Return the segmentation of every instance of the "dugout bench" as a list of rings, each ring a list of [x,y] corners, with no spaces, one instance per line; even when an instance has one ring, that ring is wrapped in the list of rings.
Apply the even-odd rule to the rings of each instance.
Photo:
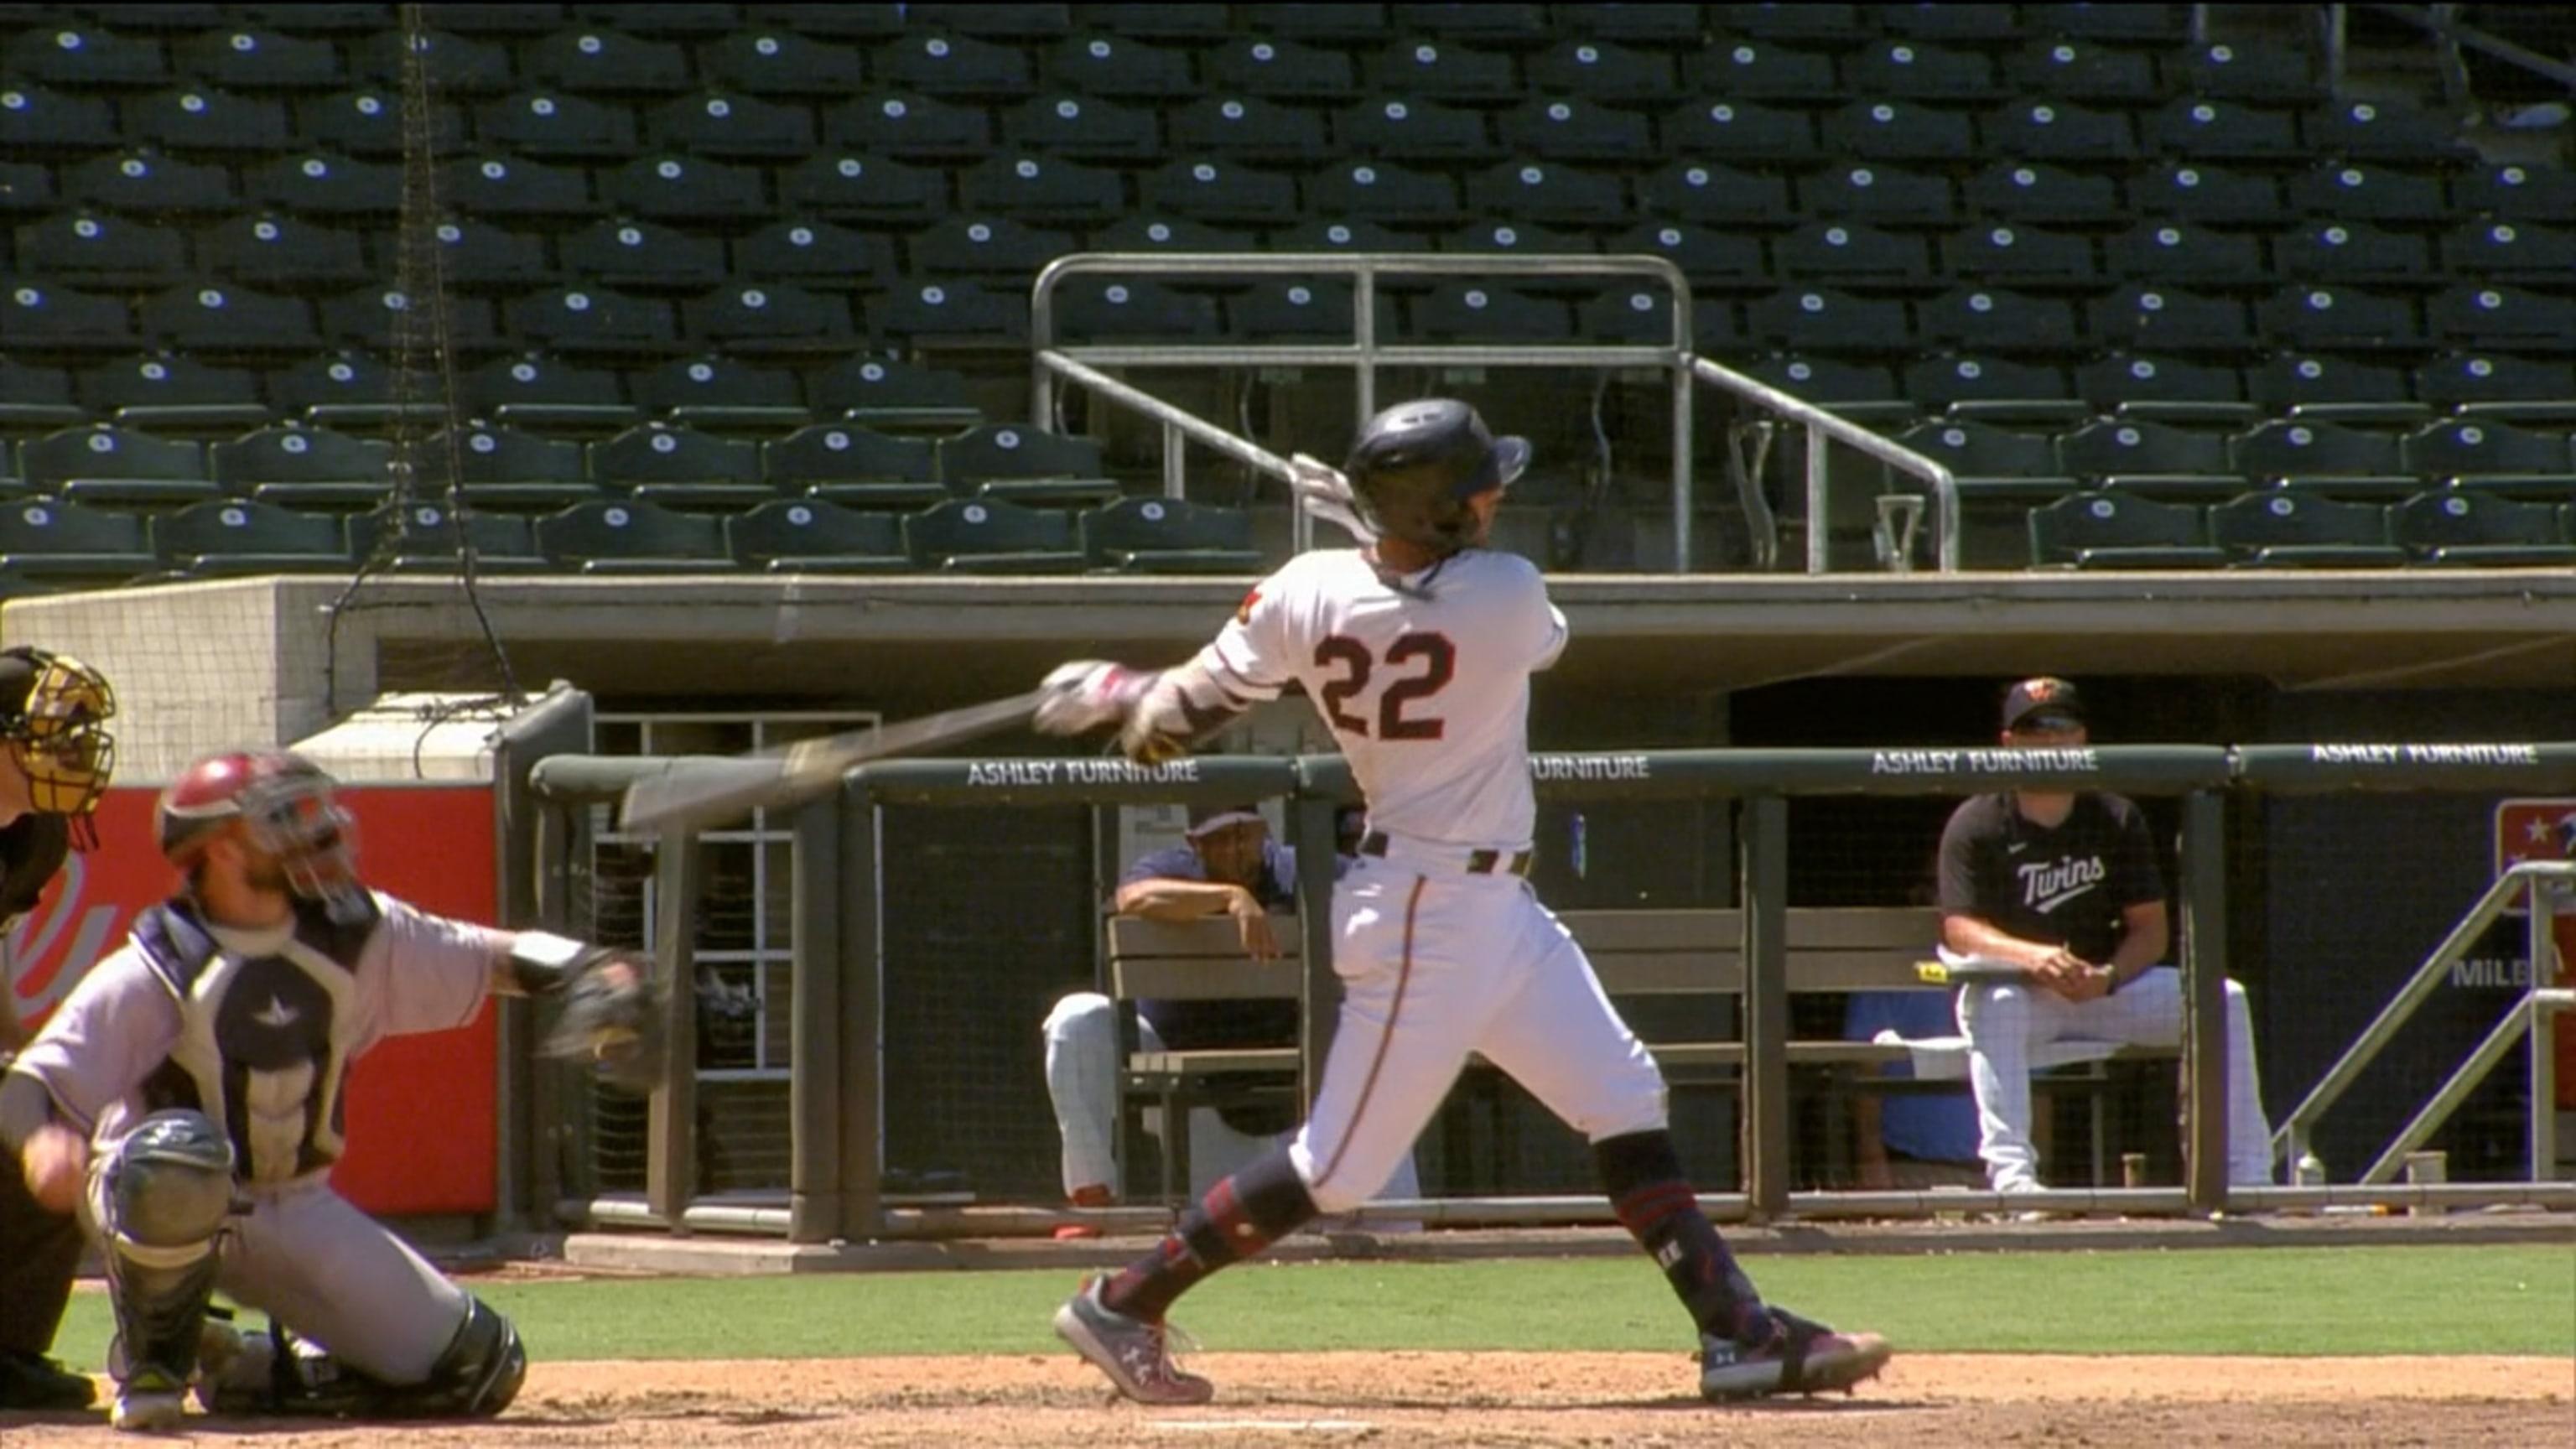
[[[1187,1130],[1174,1130],[1189,1109],[1238,1101],[1274,1101],[1298,1091],[1299,1051],[1294,1044],[1248,1049],[1141,1051],[1134,1030],[1134,1002],[1144,999],[1297,999],[1303,990],[1302,934],[1292,927],[1275,932],[1283,954],[1267,964],[1247,960],[1230,917],[1170,921],[1118,916],[1107,920],[1109,993],[1118,1006],[1125,1053],[1120,1072],[1120,1169],[1125,1172],[1139,1109],[1150,1104],[1163,1112],[1161,1191],[1165,1202],[1179,1202],[1188,1182]],[[1731,908],[1561,911],[1611,998],[1742,996],[1743,915]],[[1923,982],[1917,968],[1938,938],[1939,912],[1918,908],[1793,908],[1787,911],[1788,991],[1794,995],[1882,990],[1950,990]],[[1944,1072],[1941,1054],[1921,1055],[1908,1046],[1827,1038],[1794,1038],[1785,1044],[1787,1063],[1820,1082],[1827,1097],[1831,1160],[1848,1160],[1846,1094],[1905,1089],[1906,1080],[1882,1077],[1883,1064],[1913,1060],[1919,1072]],[[2070,1040],[2033,1052],[2033,1063],[2050,1089],[2083,1093],[2092,1104],[2093,1181],[2104,1180],[2104,1106],[2113,1062],[2179,1060],[2180,1049]],[[1742,1036],[1662,1041],[1641,1025],[1639,1031],[1673,1085],[1734,1088],[1747,1058]],[[1964,1080],[1965,1052],[1946,1068]]]

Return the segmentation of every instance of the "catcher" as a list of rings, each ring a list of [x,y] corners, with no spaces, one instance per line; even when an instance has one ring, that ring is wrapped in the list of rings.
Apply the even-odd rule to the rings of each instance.
[[[514,1328],[331,1188],[327,1173],[345,1149],[343,1095],[348,1065],[386,1035],[446,1030],[471,1021],[490,990],[567,999],[551,1050],[591,1055],[621,1085],[648,1086],[659,1078],[656,989],[640,959],[540,932],[509,932],[434,916],[359,883],[353,824],[325,772],[294,753],[264,750],[202,758],[162,793],[156,811],[161,852],[186,878],[178,895],[139,914],[129,941],[91,970],[0,1081],[0,1139],[18,1153],[31,1194],[59,1212],[79,1207],[102,1248],[118,1336],[109,1355],[118,1430],[177,1428],[191,1390],[208,1410],[377,1417],[491,1417],[512,1402],[527,1358]],[[239,1333],[207,1313],[214,1289],[269,1316],[269,1333]]]

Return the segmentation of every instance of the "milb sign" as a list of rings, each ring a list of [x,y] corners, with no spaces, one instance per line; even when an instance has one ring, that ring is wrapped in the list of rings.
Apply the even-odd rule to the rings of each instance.
[[[496,1208],[496,1024],[489,1002],[472,1023],[452,1031],[384,1039],[350,1071],[346,1111],[350,1148],[332,1172],[334,1186],[359,1206],[378,1215],[491,1212]],[[96,813],[100,848],[70,856],[65,869],[7,939],[8,983],[31,1029],[67,996],[90,967],[124,943],[138,911],[173,894],[178,878],[154,845],[155,786],[111,787]],[[343,787],[336,797],[356,817],[361,873],[371,885],[431,912],[489,922],[496,912],[497,875],[493,794],[489,784]]]

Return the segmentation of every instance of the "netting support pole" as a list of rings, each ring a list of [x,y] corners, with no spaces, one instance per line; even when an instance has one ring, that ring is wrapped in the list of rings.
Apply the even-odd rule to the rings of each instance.
[[[2179,857],[2183,882],[2180,954],[2185,996],[2183,1052],[2187,1107],[2184,1158],[2186,1198],[2191,1213],[2210,1216],[2225,1209],[2228,1178],[2226,1020],[2227,949],[2226,884],[2222,801],[2215,790],[2195,790],[2185,795]]]
[[[1786,1062],[1789,1021],[1786,956],[1787,894],[1787,813],[1785,796],[1763,793],[1744,800],[1741,886],[1744,988],[1743,1175],[1750,1219],[1756,1222],[1774,1221],[1788,1212],[1790,1192],[1790,1104]]]
[[[845,980],[842,897],[845,885],[839,851],[840,802],[829,796],[800,808],[795,814],[790,899],[793,936],[791,963],[789,1242],[824,1243],[841,1233],[844,1208],[841,1186],[841,1044],[839,1036]]]
[[[884,968],[879,914],[878,807],[866,787],[845,785],[838,798],[840,983],[839,1008],[833,1019],[837,1033],[838,1157],[841,1204],[837,1235],[852,1242],[875,1238],[881,1229],[882,1081],[881,998]]]
[[[648,1106],[646,1184],[648,1206],[675,1234],[685,1232],[683,1216],[694,1195],[696,1150],[695,925],[701,881],[699,838],[692,832],[681,831],[664,836],[657,849],[654,868],[656,969],[667,987],[663,1024],[670,1053],[662,1084],[650,1095]]]

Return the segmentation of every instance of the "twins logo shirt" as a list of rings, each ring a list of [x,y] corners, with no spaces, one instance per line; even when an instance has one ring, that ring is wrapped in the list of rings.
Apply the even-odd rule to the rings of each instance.
[[[1970,915],[2019,938],[2064,945],[2088,961],[2107,961],[2125,930],[2123,914],[2129,906],[2166,898],[2149,828],[2133,802],[2112,793],[2079,794],[2065,821],[2045,827],[2021,815],[2011,794],[1980,795],[1960,804],[1944,830],[1939,855],[1939,906],[1945,914]]]

